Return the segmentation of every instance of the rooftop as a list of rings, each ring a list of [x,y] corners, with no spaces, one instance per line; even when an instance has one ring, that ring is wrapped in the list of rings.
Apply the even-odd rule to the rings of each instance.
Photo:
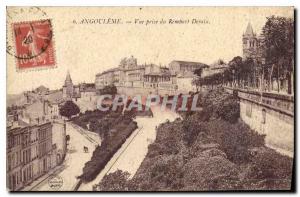
[[[204,67],[208,67],[208,65],[200,62],[186,61],[178,60],[174,60],[170,63],[176,62],[180,64],[190,64],[199,65]]]

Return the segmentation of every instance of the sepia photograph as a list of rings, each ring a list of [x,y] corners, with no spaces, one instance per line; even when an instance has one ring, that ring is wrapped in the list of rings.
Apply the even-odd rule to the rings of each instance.
[[[84,7],[68,6],[64,7],[44,6],[6,6],[6,187],[9,192],[173,192],[295,191],[295,97],[296,93],[295,50],[295,8],[291,6],[243,7],[202,7],[198,6],[176,7],[127,6],[107,7],[94,6]]]

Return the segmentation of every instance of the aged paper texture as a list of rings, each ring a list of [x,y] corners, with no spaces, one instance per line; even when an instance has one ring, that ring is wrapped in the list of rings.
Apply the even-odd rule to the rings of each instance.
[[[209,191],[293,190],[294,132],[294,67],[294,7],[7,7],[7,58],[7,170],[7,190],[14,191]]]

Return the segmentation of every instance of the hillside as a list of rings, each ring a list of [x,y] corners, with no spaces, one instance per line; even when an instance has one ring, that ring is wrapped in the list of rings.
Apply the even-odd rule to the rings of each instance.
[[[194,190],[199,191],[232,190],[289,190],[291,186],[291,180],[293,164],[293,160],[286,156],[281,155],[265,146],[264,136],[258,134],[239,120],[239,104],[237,98],[227,94],[221,89],[210,91],[210,92],[202,97],[201,104],[204,111],[184,114],[184,119],[161,124],[157,130],[157,137],[154,143],[149,146],[149,151],[139,169],[133,178],[128,181],[129,173],[120,171],[106,175],[98,186],[99,190],[110,191],[188,191]]]

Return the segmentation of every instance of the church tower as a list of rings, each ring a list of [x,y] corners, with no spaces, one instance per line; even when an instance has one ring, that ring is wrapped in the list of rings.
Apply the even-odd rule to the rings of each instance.
[[[252,25],[249,22],[248,24],[245,33],[244,32],[242,40],[243,42],[243,59],[252,58],[254,58],[255,59],[257,54],[258,42],[256,35],[253,31]]]
[[[70,99],[72,99],[73,95],[73,91],[74,89],[71,77],[69,72],[68,70],[67,74],[63,88],[63,98]]]

